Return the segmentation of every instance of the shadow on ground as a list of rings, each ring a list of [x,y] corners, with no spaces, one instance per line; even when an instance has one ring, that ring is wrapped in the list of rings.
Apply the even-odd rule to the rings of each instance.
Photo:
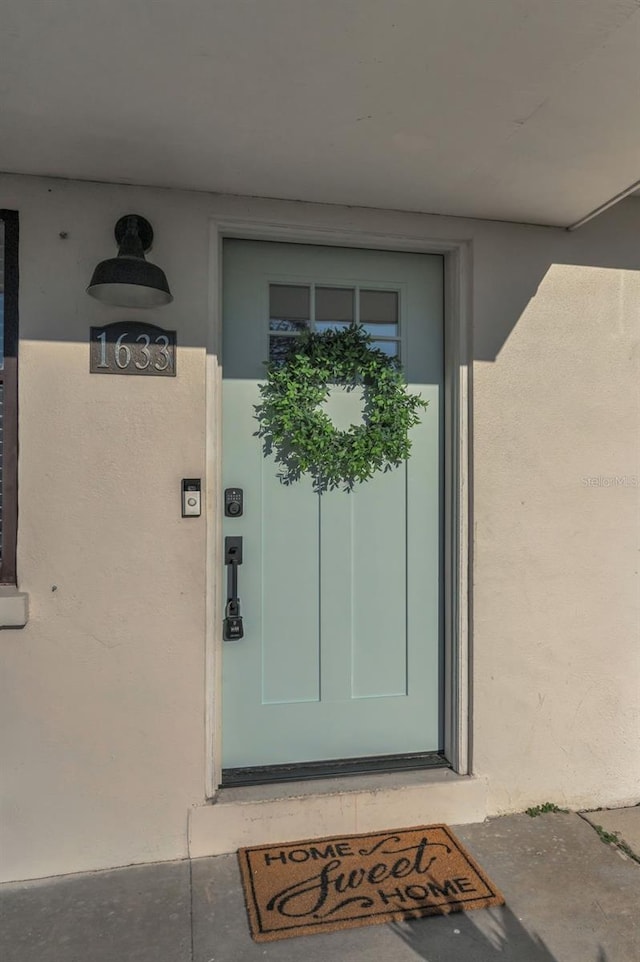
[[[471,962],[560,962],[541,938],[527,930],[509,908],[503,907],[468,913],[457,913],[447,917],[447,930],[436,932],[433,926],[434,919],[391,923],[390,929],[425,962],[450,962],[453,958]],[[601,947],[596,959],[583,962],[613,962]]]

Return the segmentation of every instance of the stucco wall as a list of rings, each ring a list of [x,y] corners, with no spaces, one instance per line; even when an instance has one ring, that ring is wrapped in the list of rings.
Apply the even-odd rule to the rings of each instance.
[[[179,479],[205,476],[205,366],[208,323],[208,222],[212,216],[473,242],[473,430],[474,464],[473,754],[475,771],[488,777],[490,814],[548,800],[582,807],[640,800],[640,584],[638,578],[640,435],[640,202],[631,199],[576,233],[418,215],[5,176],[0,183],[0,206],[21,211],[19,584],[30,595],[30,619],[25,629],[0,632],[2,817],[2,878],[21,878],[185,856],[187,812],[205,796],[205,519],[180,519]],[[147,215],[157,232],[152,258],[166,270],[176,301],[147,318],[179,332],[178,378],[95,377],[88,373],[88,327],[127,316],[86,296],[85,289],[95,262],[114,253],[111,231],[118,216],[131,211]]]

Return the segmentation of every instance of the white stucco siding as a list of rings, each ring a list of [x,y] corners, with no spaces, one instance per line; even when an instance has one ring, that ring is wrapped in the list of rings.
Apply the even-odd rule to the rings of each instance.
[[[638,577],[640,439],[640,201],[627,201],[577,233],[407,214],[7,176],[0,181],[0,206],[19,210],[21,219],[19,584],[31,596],[28,626],[0,633],[3,878],[27,878],[187,855],[187,813],[205,800],[205,519],[180,518],[180,478],[207,477],[205,379],[209,316],[209,220],[216,217],[434,239],[471,241],[473,266],[473,765],[488,782],[488,815],[548,800],[573,806],[616,804],[640,799],[640,583]],[[105,307],[84,294],[95,262],[116,253],[111,232],[119,215],[139,212],[152,222],[156,240],[149,258],[165,269],[176,300],[145,318],[178,332],[178,376],[174,379],[89,375],[88,327],[128,316],[128,311]]]
[[[638,376],[640,313],[640,272],[553,263],[493,365],[477,364],[475,384],[475,684],[476,766],[489,772],[492,811],[519,810],[533,801],[549,799],[572,806],[599,806],[640,797],[639,718],[640,685],[638,556],[640,527],[640,397]]]
[[[204,745],[203,614],[205,580],[203,519],[183,521],[180,515],[180,478],[204,476],[204,351],[203,342],[207,312],[207,217],[198,218],[172,194],[141,196],[95,187],[25,181],[4,203],[21,211],[20,346],[20,457],[19,582],[30,598],[30,618],[25,630],[0,634],[3,684],[2,711],[4,814],[3,865],[9,878],[183,856],[186,851],[185,832],[187,807],[202,799]],[[88,326],[139,314],[101,305],[84,293],[96,261],[116,254],[112,234],[115,220],[131,206],[142,206],[157,232],[153,257],[166,266],[177,301],[147,319],[180,332],[177,378],[114,377],[89,375]]]

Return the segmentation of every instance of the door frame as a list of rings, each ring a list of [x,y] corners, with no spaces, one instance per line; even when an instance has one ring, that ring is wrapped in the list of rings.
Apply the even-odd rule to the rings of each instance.
[[[205,790],[208,800],[218,794],[221,775],[222,626],[224,606],[222,576],[222,520],[219,509],[222,487],[222,369],[220,352],[222,343],[222,246],[226,238],[435,254],[444,256],[444,511],[444,754],[452,769],[460,775],[472,775],[471,703],[472,481],[471,413],[472,377],[471,308],[471,242],[352,230],[312,228],[285,221],[278,223],[228,218],[210,220],[209,257],[208,326],[205,383],[206,423],[206,479],[204,495],[206,530],[205,721]]]

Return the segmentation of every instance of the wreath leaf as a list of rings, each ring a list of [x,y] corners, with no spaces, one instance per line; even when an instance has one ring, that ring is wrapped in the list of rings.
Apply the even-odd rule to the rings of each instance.
[[[361,327],[353,325],[347,328],[322,332],[307,332],[296,339],[288,356],[283,361],[267,363],[267,382],[259,386],[262,400],[255,409],[259,427],[257,434],[264,440],[264,454],[273,453],[282,467],[280,478],[285,483],[292,483],[306,473],[311,475],[315,489],[319,491],[341,487],[350,491],[356,483],[368,480],[379,470],[386,471],[401,464],[410,455],[409,429],[419,423],[418,410],[427,407],[428,401],[406,391],[406,383],[399,361],[373,346],[371,336]],[[327,399],[333,382],[350,391],[361,386],[364,400],[363,423],[339,431],[319,405]]]

